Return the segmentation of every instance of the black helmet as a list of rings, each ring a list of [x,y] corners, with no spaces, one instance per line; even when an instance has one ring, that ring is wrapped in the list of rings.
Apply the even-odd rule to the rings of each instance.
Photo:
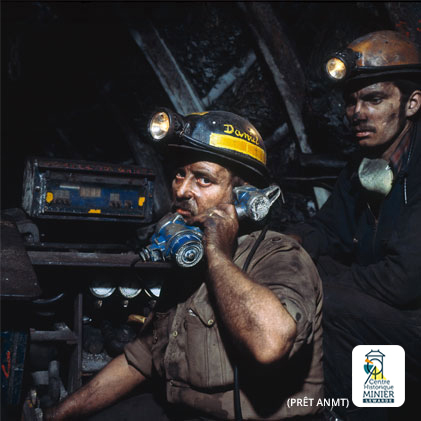
[[[416,44],[397,31],[384,30],[367,34],[355,40],[345,49],[337,52],[330,57],[326,62],[325,70],[331,78],[338,81],[343,80],[349,81],[389,75],[393,74],[398,75],[421,75],[421,53]]]
[[[252,173],[261,182],[266,180],[268,175],[266,165],[266,152],[262,138],[255,127],[247,120],[233,113],[224,111],[210,111],[190,114],[185,117],[166,109],[154,113],[149,123],[149,132],[154,142],[166,145],[168,149],[177,148],[202,154],[219,159],[242,175],[242,173]]]

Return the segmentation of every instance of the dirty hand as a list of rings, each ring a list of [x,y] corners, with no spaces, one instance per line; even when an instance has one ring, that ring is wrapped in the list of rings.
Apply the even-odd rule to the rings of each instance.
[[[204,232],[204,236],[203,241],[207,255],[211,253],[221,253],[230,259],[232,257],[237,236],[239,224],[234,205],[230,204],[221,204],[216,207],[212,208],[201,214],[190,218],[187,222],[194,225],[199,225]]]

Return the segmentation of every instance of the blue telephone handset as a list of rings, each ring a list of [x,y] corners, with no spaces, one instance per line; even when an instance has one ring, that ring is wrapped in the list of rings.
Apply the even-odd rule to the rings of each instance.
[[[188,226],[181,215],[176,213],[167,215],[158,222],[155,232],[151,238],[151,243],[139,252],[140,257],[145,261],[174,261],[178,266],[185,267],[190,267],[194,266],[202,259],[204,252],[202,241],[203,234],[199,227],[193,226]],[[258,189],[250,184],[233,188],[233,193],[235,198],[234,203],[239,220],[248,218],[254,221],[261,221],[267,216],[271,207],[282,193],[280,187],[275,184],[264,189]]]

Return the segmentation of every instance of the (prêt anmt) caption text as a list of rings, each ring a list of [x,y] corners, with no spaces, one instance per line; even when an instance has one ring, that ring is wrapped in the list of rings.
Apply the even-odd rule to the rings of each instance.
[[[296,406],[320,406],[332,408],[335,407],[339,407],[339,406],[348,408],[349,404],[349,400],[347,398],[327,399],[328,398],[320,399],[322,398],[317,399],[305,397],[303,398],[292,398],[288,399],[287,404],[288,408]]]

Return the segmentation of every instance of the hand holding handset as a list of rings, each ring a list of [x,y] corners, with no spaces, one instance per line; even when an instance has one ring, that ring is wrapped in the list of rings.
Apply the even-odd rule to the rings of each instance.
[[[151,243],[140,251],[139,254],[143,261],[174,261],[178,266],[185,267],[190,267],[194,266],[202,259],[204,252],[202,241],[203,234],[199,227],[193,226],[188,226],[180,214],[175,213],[167,215],[158,222],[155,232],[151,238]],[[279,186],[273,185],[262,190],[250,185],[246,185],[233,188],[233,192],[235,199],[234,203],[239,220],[248,218],[254,221],[261,221],[267,216],[271,207],[281,194],[281,190]]]

